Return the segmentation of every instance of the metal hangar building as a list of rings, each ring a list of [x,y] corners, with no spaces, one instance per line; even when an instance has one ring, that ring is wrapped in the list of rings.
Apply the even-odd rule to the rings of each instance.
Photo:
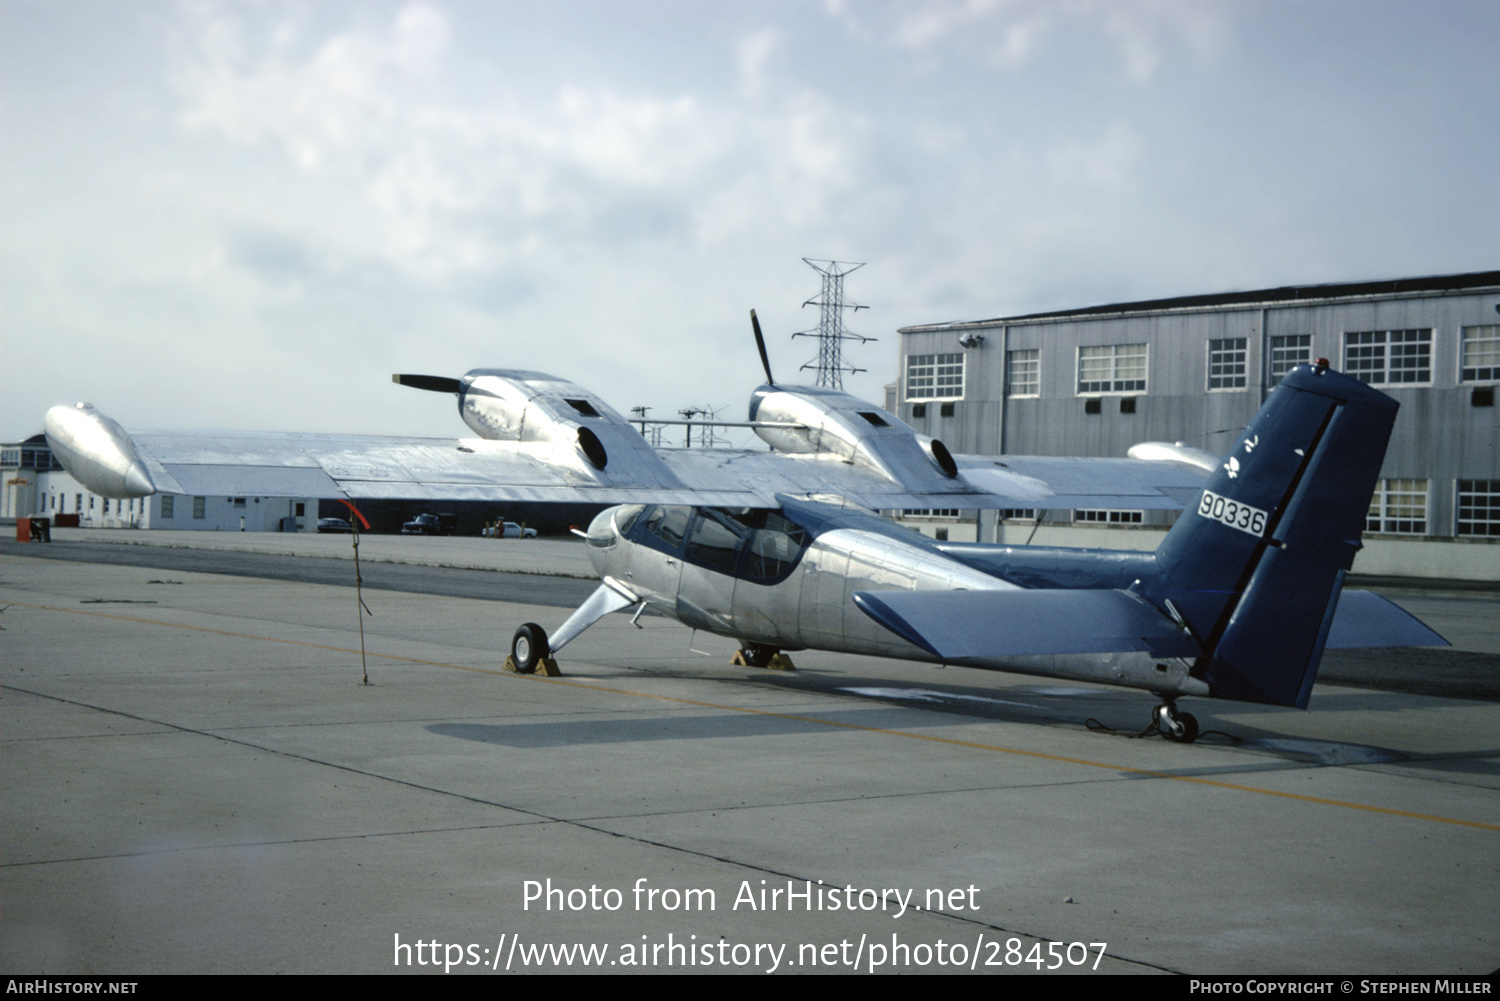
[[[1500,379],[1500,271],[1376,281],[1294,286],[1096,306],[982,320],[901,327],[899,381],[887,387],[887,408],[956,451],[965,453],[1123,456],[1132,444],[1150,440],[1181,441],[1220,455],[1289,368],[1318,358],[1388,393],[1402,404],[1370,513],[1356,572],[1500,580],[1500,469],[1494,387]],[[906,519],[939,537],[1151,549],[1171,517],[1129,511],[996,512],[905,512]]]

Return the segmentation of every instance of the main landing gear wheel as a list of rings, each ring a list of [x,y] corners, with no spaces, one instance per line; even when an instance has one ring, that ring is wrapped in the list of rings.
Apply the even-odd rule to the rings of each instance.
[[[523,674],[533,674],[540,663],[551,654],[545,629],[534,623],[525,623],[517,629],[512,641],[511,657],[517,672]]]
[[[1184,743],[1192,743],[1199,737],[1200,731],[1196,718],[1191,714],[1177,711],[1175,705],[1167,703],[1157,707],[1153,712],[1154,720],[1161,736],[1168,741]]]
[[[746,666],[761,668],[767,667],[771,662],[773,657],[780,652],[778,648],[769,645],[757,643],[743,643],[739,650],[740,658]]]

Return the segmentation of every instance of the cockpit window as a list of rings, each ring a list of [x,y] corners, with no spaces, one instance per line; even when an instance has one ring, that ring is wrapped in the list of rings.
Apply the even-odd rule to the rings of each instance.
[[[744,541],[743,529],[727,517],[721,519],[713,512],[705,510],[694,526],[687,550],[687,559],[710,569],[729,574],[734,572],[738,563],[740,550]]]
[[[647,516],[646,528],[649,532],[665,542],[674,549],[680,547],[686,532],[688,522],[692,509],[685,506],[661,506],[653,509]]]
[[[645,505],[629,505],[621,508],[615,515],[615,522],[621,536],[627,535],[645,509]]]
[[[762,512],[764,519],[751,540],[742,573],[743,578],[753,580],[770,580],[782,576],[794,565],[807,541],[807,530],[776,512]]]

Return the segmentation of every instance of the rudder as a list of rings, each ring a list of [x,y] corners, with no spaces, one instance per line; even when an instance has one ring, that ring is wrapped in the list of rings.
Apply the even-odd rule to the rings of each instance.
[[[1156,552],[1161,574],[1146,590],[1146,596],[1184,622],[1204,651],[1191,673],[1207,681],[1216,697],[1305,708],[1345,575],[1358,549],[1370,498],[1383,460],[1398,404],[1390,397],[1321,365],[1298,367],[1275,389],[1211,477],[1195,509],[1183,514]]]

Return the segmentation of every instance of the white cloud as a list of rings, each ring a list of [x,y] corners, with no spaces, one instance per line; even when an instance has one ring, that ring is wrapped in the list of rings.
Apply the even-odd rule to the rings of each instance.
[[[753,31],[735,45],[740,94],[631,94],[603,86],[561,82],[540,105],[513,92],[463,97],[444,69],[453,33],[443,13],[417,4],[402,10],[389,25],[339,32],[299,60],[277,41],[295,33],[282,26],[269,28],[259,46],[231,12],[215,9],[199,28],[199,45],[183,78],[184,124],[247,144],[275,143],[303,169],[353,184],[385,219],[388,252],[411,267],[447,269],[489,266],[533,253],[539,240],[566,256],[568,241],[591,243],[601,227],[614,231],[638,219],[642,235],[672,235],[683,242],[724,238],[726,229],[774,219],[797,226],[856,173],[857,128],[837,109],[810,92],[772,92],[766,72],[781,47],[776,31]],[[704,212],[702,207],[749,198],[745,211]]]
[[[1008,8],[999,0],[927,0],[905,11],[899,16],[893,32],[893,39],[898,45],[913,49],[927,48],[957,33],[982,24],[1007,12]]]
[[[1175,41],[1184,43],[1195,56],[1211,55],[1227,34],[1229,14],[1221,0],[926,0],[914,6],[902,4],[896,10],[889,38],[896,46],[934,56],[941,48],[947,58],[971,43],[994,64],[1011,70],[1038,56],[1042,36],[1052,36],[1054,45],[1074,45],[1101,31],[1112,43],[1126,76],[1139,84],[1150,80]]]
[[[780,54],[781,46],[780,36],[774,29],[766,28],[755,32],[743,38],[737,43],[735,50],[740,89],[751,100],[766,97],[768,84],[766,71],[773,58]]]

